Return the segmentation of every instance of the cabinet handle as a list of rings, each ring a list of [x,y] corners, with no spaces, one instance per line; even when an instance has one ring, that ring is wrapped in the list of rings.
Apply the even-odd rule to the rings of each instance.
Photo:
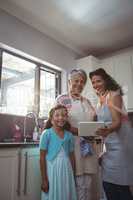
[[[20,196],[21,180],[21,151],[19,151],[18,154],[18,171],[17,184],[17,195]]]
[[[28,160],[28,152],[26,152],[24,156],[25,156],[25,167],[24,180],[24,190],[23,191],[25,196],[27,193],[27,166],[28,162],[27,164]]]

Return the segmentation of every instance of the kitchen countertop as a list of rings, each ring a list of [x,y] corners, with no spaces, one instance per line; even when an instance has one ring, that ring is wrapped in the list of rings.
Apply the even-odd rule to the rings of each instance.
[[[30,147],[38,147],[39,145],[39,141],[35,142],[0,142],[0,148],[7,148],[11,147],[9,148],[18,147],[27,147],[25,148]]]

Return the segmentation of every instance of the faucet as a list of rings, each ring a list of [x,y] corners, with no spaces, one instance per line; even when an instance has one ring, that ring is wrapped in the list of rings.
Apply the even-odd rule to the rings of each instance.
[[[38,117],[36,113],[34,112],[31,112],[27,113],[24,119],[24,142],[27,142],[26,133],[26,121],[27,117],[34,118],[35,123],[35,127],[39,128],[37,127],[39,126],[38,121]]]

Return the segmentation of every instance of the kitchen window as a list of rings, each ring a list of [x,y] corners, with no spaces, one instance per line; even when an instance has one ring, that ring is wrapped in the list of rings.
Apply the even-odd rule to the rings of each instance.
[[[0,112],[3,113],[17,115],[25,116],[29,112],[35,112],[41,117],[47,117],[49,110],[53,105],[56,97],[60,92],[61,76],[61,72],[44,65],[42,63],[38,63],[21,56],[8,51],[4,49],[0,49],[0,88],[1,86],[0,93]]]

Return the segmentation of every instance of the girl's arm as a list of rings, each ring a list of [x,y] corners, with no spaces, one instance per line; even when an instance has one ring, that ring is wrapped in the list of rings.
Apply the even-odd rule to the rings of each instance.
[[[74,174],[75,172],[75,159],[74,152],[71,152],[69,155],[69,157],[72,167]]]
[[[41,188],[44,192],[48,192],[49,188],[49,186],[47,174],[46,158],[47,151],[45,150],[40,150],[40,168],[42,180],[42,184]]]

